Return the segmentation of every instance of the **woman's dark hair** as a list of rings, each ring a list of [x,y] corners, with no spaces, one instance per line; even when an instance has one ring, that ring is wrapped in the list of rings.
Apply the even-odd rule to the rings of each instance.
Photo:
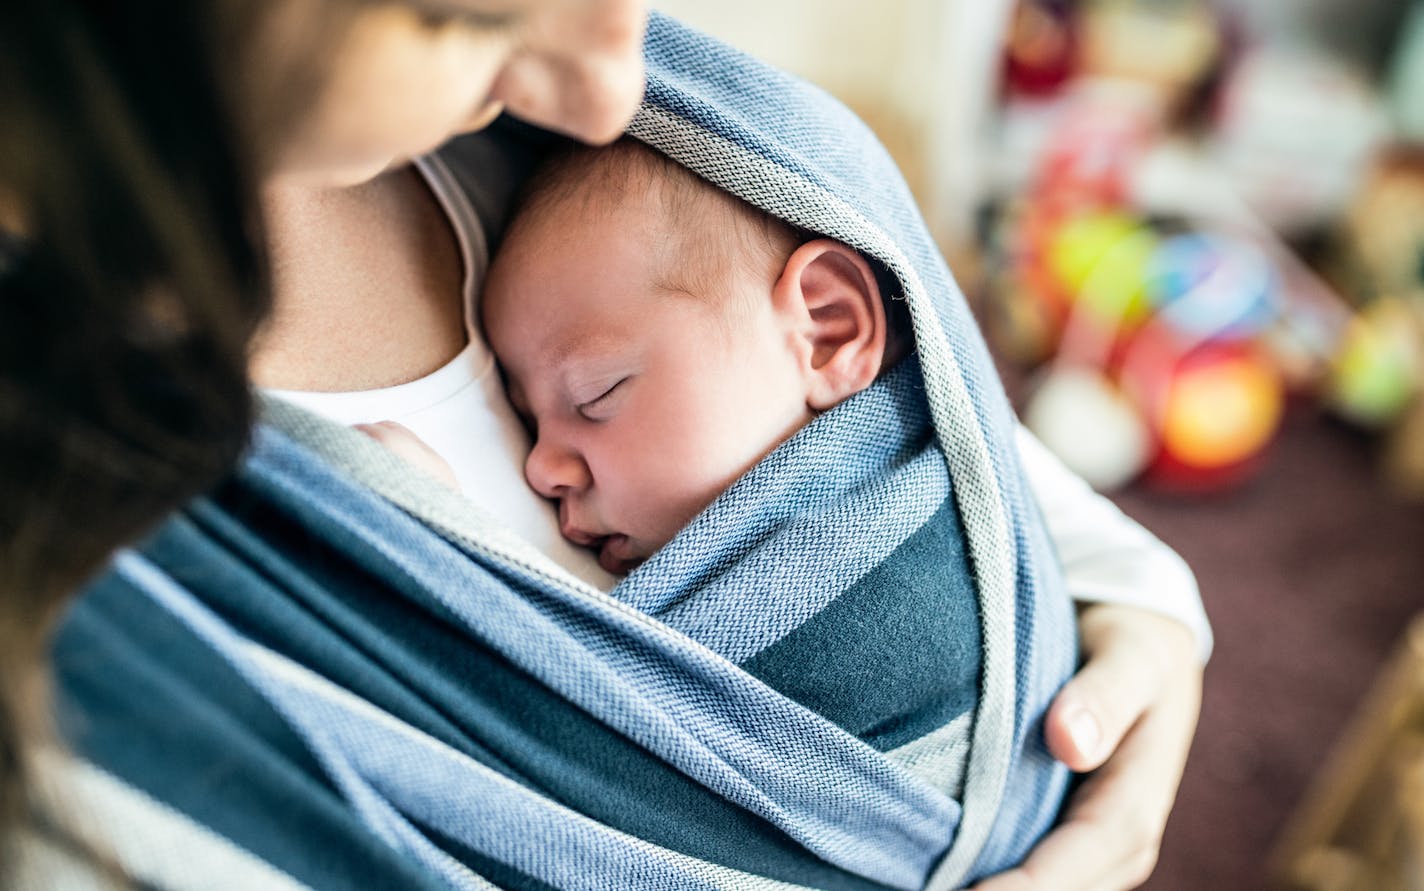
[[[22,716],[38,703],[21,692],[40,661],[42,639],[65,597],[99,569],[114,548],[141,535],[174,507],[219,479],[242,449],[254,412],[245,370],[248,342],[268,306],[256,197],[257,154],[236,73],[252,69],[239,52],[251,52],[267,1],[226,0],[106,2],[102,0],[7,0],[0,4],[0,226],[10,227],[0,240],[0,834],[21,814]]]

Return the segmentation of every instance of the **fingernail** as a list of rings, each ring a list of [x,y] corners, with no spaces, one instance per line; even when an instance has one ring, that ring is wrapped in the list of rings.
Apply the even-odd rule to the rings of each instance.
[[[1094,715],[1085,708],[1079,707],[1070,711],[1065,721],[1068,732],[1080,754],[1085,758],[1091,758],[1095,755],[1101,739],[1101,729]]]

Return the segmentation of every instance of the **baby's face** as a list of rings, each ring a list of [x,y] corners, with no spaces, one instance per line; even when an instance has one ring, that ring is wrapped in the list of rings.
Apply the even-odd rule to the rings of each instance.
[[[555,224],[534,223],[507,239],[489,275],[481,306],[487,337],[508,378],[510,399],[535,432],[525,477],[537,492],[558,502],[561,531],[569,541],[597,549],[602,567],[624,574],[650,555],[763,456],[810,419],[804,382],[785,323],[773,310],[770,294],[775,278],[743,264],[729,264],[722,294],[692,296],[667,290],[666,263],[654,246],[666,243],[659,203],[649,196],[592,216],[565,210]],[[725,235],[711,224],[708,239]]]

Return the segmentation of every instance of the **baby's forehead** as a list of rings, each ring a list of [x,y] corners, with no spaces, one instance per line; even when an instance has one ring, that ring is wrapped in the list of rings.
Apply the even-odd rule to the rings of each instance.
[[[713,299],[725,291],[728,274],[750,270],[759,276],[778,270],[799,241],[795,229],[715,186],[673,160],[627,137],[607,147],[578,147],[558,150],[532,175],[521,196],[505,242],[520,244],[504,265],[522,266],[534,258],[560,265],[560,259],[589,258],[588,243],[607,246],[625,261],[632,252],[638,259],[606,266],[627,274],[636,267],[656,290]]]
[[[606,167],[590,167],[581,175],[567,183],[568,187],[539,209],[540,217],[557,221],[582,220],[596,224],[602,224],[615,219],[625,224],[634,221],[643,221],[684,231],[688,229],[704,230],[709,236],[724,230],[729,209],[718,197],[718,189],[688,174],[673,177],[646,170],[629,170],[610,177]]]
[[[627,136],[610,145],[601,147],[575,146],[556,151],[530,176],[516,208],[516,223],[521,217],[528,221],[571,216],[590,220],[629,215],[712,231],[714,221],[752,208],[739,206],[741,202],[661,153]]]

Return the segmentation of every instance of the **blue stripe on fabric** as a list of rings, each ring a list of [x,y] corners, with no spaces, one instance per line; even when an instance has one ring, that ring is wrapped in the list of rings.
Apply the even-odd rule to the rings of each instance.
[[[52,655],[58,728],[67,744],[89,760],[311,887],[360,891],[376,886],[440,890],[446,884],[381,841],[353,814],[316,765],[306,747],[279,714],[209,646],[125,578],[111,573],[103,577],[71,606],[53,638]],[[205,554],[195,551],[188,559],[201,562]]]
[[[912,356],[875,384],[817,418],[768,455],[611,593],[614,597],[656,618],[732,661],[740,663],[794,630],[880,564],[935,513],[950,490],[943,460],[933,446],[917,361]]]
[[[868,573],[874,571],[909,537],[934,515],[936,506],[943,501],[943,459],[936,451],[926,450],[894,477],[847,495],[811,514],[788,522],[777,535],[747,554],[717,580],[658,617],[666,623],[734,661],[742,662],[791,633],[838,599]],[[889,503],[904,508],[887,515],[883,507]]]
[[[476,872],[501,889],[508,891],[563,891],[506,864],[463,845],[445,836],[439,827],[422,825],[422,829],[431,840],[460,862],[466,863]]]
[[[946,498],[937,514],[883,563],[813,619],[742,665],[752,674],[833,721],[883,752],[933,732],[974,707],[977,700],[981,645],[977,599],[953,501]]]

